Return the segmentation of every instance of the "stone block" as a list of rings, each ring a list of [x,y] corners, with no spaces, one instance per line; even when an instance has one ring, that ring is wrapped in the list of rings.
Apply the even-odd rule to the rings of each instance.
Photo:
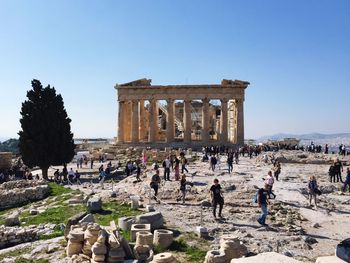
[[[208,232],[207,228],[199,226],[197,228],[196,226],[196,231],[197,235],[201,238],[205,238],[208,237]]]
[[[208,251],[205,257],[205,263],[226,263],[226,256],[223,251],[217,250],[212,250]]]
[[[177,261],[175,257],[170,253],[168,252],[163,252],[165,253],[160,253],[154,256],[152,261],[150,262],[153,263],[176,263]]]
[[[153,234],[151,232],[147,231],[140,231],[136,233],[136,245],[140,245],[143,246],[145,245],[151,247],[153,246]]]
[[[150,212],[137,216],[136,219],[136,223],[141,224],[150,224],[151,226],[152,231],[156,229],[160,229],[163,228],[164,224],[164,220],[162,214],[159,212]]]
[[[134,241],[136,240],[136,233],[142,231],[146,231],[151,232],[151,225],[149,224],[132,224],[131,229],[131,240]]]
[[[136,222],[136,217],[122,217],[118,219],[118,224],[119,228],[126,231],[130,231],[131,229],[132,224],[135,224]]]
[[[5,226],[15,226],[20,225],[19,214],[18,212],[14,212],[5,219]]]
[[[79,221],[80,224],[85,223],[94,223],[94,218],[92,214],[88,214],[80,220]]]
[[[316,263],[344,263],[347,262],[341,259],[336,256],[326,256],[324,257],[318,257],[316,261]]]
[[[146,211],[149,212],[154,212],[155,210],[154,206],[152,205],[146,205]]]
[[[287,263],[301,263],[301,261],[296,260],[292,258],[279,254],[275,252],[265,252],[267,253],[262,253],[255,256],[244,258],[237,259],[233,259],[232,258],[231,263],[257,263],[255,262],[264,263],[282,263],[280,262]]]
[[[163,249],[167,249],[173,242],[173,232],[169,230],[164,229],[160,229],[154,231],[153,245],[156,247],[160,247]]]
[[[78,224],[79,221],[87,215],[87,213],[86,212],[82,212],[73,216],[68,219],[67,224],[64,230],[64,235],[66,239],[68,235],[72,225],[74,225]]]
[[[225,241],[220,244],[220,250],[226,255],[227,261],[228,262],[229,262],[234,258],[240,258],[244,256],[248,253],[248,249],[247,248],[243,243],[238,240],[237,241],[229,240],[227,241]]]
[[[94,212],[98,212],[102,210],[102,201],[101,197],[97,196],[94,196],[90,198],[87,203],[88,211],[93,213]]]
[[[37,215],[39,213],[37,209],[30,209],[29,212],[30,215]]]

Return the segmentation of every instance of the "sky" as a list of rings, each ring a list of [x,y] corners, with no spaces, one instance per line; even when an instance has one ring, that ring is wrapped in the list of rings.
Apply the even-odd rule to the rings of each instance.
[[[0,0],[0,138],[16,137],[20,127],[19,121],[21,104],[26,98],[26,93],[31,87],[31,79],[39,79],[44,86],[50,84],[62,95],[68,115],[72,120],[72,131],[75,137],[115,137],[117,132],[117,95],[114,87],[116,83],[123,83],[142,78],[151,78],[154,85],[182,84],[218,84],[223,79],[236,79],[250,81],[250,86],[246,89],[245,104],[245,138],[253,138],[282,132],[299,134],[313,132],[327,133],[350,132],[349,106],[350,90],[350,1],[346,0],[265,0],[217,0],[160,0],[138,1],[62,0],[58,1],[34,0],[30,1]]]

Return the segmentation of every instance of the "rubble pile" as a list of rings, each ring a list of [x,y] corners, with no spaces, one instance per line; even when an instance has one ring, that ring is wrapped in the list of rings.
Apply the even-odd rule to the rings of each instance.
[[[173,263],[177,262],[171,253],[162,253],[154,256],[154,253],[152,249],[155,245],[153,241],[158,242],[155,244],[165,248],[171,245],[173,238],[173,232],[166,230],[158,231],[155,239],[152,233],[148,231],[140,231],[136,233],[136,243],[133,250],[130,248],[129,244],[119,232],[115,226],[114,220],[109,227],[102,227],[95,223],[83,223],[71,226],[69,233],[67,236],[68,241],[66,249],[67,256],[70,257],[72,262],[88,262],[97,263],[104,262],[115,263],[124,262],[124,259],[133,259],[135,258],[141,262],[152,262],[156,263],[160,262],[165,263]]]

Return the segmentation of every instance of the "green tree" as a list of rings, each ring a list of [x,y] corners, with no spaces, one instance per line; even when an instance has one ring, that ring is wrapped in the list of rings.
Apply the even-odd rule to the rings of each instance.
[[[27,92],[27,98],[29,99],[22,103],[20,124],[22,129],[19,133],[19,148],[24,164],[31,168],[38,165],[42,170],[43,179],[48,179],[48,168],[52,165],[61,165],[70,162],[74,155],[74,151],[75,147],[73,139],[73,134],[71,133],[70,120],[64,107],[62,96],[56,94],[56,90],[49,85],[43,88],[39,80],[32,80],[32,90]]]

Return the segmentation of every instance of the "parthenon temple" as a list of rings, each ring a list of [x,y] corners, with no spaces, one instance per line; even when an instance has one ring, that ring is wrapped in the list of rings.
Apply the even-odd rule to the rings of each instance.
[[[167,146],[174,145],[178,143],[191,147],[196,146],[228,144],[244,145],[244,108],[245,90],[250,83],[245,81],[235,80],[222,80],[221,84],[199,85],[151,85],[151,79],[141,79],[127,83],[116,85],[118,101],[118,126],[117,143],[135,144],[142,143],[155,144],[162,143]]]

